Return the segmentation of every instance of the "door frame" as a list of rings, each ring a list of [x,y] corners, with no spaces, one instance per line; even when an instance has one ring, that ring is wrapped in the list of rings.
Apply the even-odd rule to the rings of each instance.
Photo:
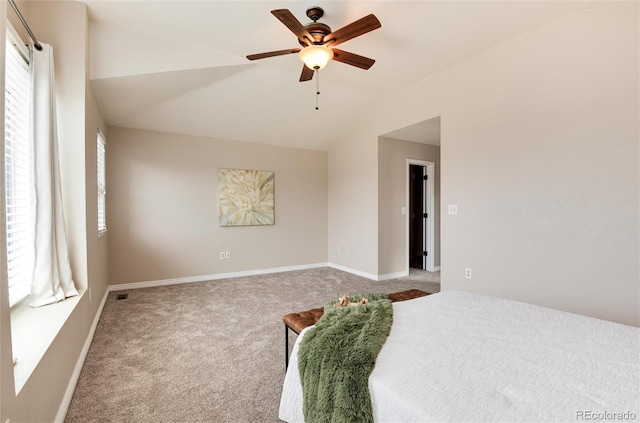
[[[426,230],[426,234],[423,240],[423,246],[424,250],[430,252],[426,257],[425,269],[431,272],[435,271],[434,251],[435,241],[434,243],[435,219],[435,194],[434,190],[435,186],[435,162],[415,159],[407,159],[405,172],[406,178],[406,190],[405,201],[407,212],[405,218],[405,270],[408,275],[409,269],[409,239],[410,241],[409,224],[410,214],[408,208],[410,201],[410,166],[413,165],[423,166],[426,170],[427,180],[425,185],[426,193],[423,197],[425,203],[423,208],[428,214],[427,223],[425,226]]]

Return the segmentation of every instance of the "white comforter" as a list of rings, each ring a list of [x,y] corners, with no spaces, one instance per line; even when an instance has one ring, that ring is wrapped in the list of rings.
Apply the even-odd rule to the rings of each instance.
[[[391,332],[379,355],[369,381],[375,422],[501,422],[561,421],[572,422],[603,420],[629,420],[640,420],[640,328],[633,327],[513,301],[459,291],[447,291],[421,298],[393,304],[394,320]],[[280,419],[289,422],[303,422],[302,399],[297,358],[298,344],[304,335],[305,329],[297,339],[285,379],[280,407]]]

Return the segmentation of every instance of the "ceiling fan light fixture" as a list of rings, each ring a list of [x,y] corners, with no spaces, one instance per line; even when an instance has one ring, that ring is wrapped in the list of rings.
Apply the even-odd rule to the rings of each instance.
[[[334,54],[331,49],[323,45],[311,45],[303,48],[299,53],[299,58],[309,69],[314,70],[319,70],[325,67],[329,61],[333,58]]]

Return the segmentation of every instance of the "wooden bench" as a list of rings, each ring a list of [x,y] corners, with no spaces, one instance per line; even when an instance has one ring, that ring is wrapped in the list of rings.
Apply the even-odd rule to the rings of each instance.
[[[289,359],[289,329],[298,334],[307,327],[314,325],[322,316],[325,309],[322,307],[304,311],[286,314],[282,319],[285,325],[285,371],[288,367]],[[404,301],[429,295],[430,293],[416,289],[409,290],[388,294],[388,298],[393,302]]]

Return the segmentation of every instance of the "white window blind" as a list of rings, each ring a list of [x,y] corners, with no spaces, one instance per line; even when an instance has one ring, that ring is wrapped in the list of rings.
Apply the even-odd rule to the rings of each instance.
[[[105,140],[103,134],[98,130],[97,141],[97,200],[98,222],[98,232],[101,233],[106,231],[106,185],[105,157],[106,153]]]
[[[5,187],[7,260],[10,306],[30,294],[30,290],[34,257],[33,228],[35,220],[34,210],[33,161],[30,127],[30,74],[28,60],[28,52],[10,27],[7,34],[5,66]]]

